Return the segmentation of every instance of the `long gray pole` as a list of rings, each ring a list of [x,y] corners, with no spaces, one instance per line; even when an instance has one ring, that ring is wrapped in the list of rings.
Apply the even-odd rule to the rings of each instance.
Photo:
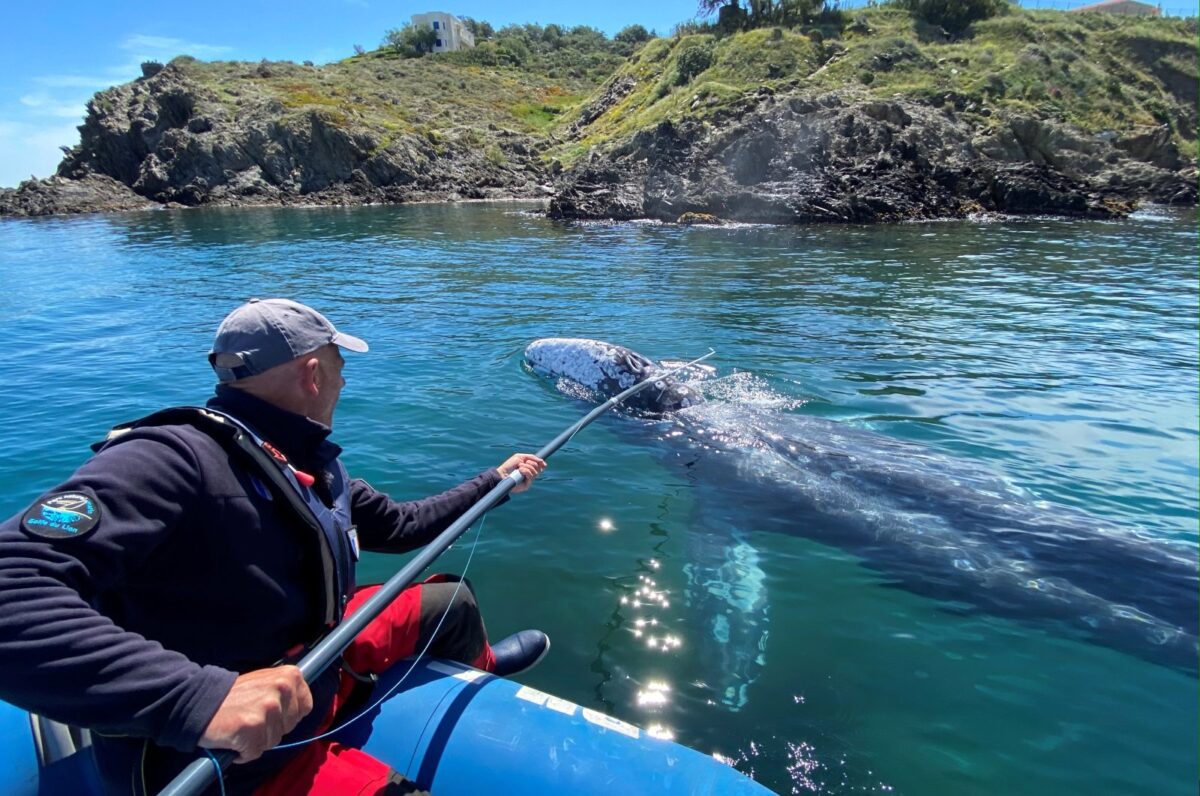
[[[313,647],[297,664],[306,682],[310,683],[335,661],[356,636],[373,620],[438,557],[470,528],[476,519],[492,508],[524,479],[519,470],[515,470],[486,495],[478,501],[384,584],[350,616]],[[709,353],[686,364],[653,378],[647,378],[606,401],[557,436],[538,451],[537,456],[543,460],[549,458],[577,433],[607,411],[648,386],[658,383],[711,357],[716,353],[710,349]],[[211,782],[216,774],[212,759],[200,758],[191,763],[160,792],[158,796],[194,796],[201,793]],[[233,751],[224,750],[213,753],[222,770],[237,757]]]

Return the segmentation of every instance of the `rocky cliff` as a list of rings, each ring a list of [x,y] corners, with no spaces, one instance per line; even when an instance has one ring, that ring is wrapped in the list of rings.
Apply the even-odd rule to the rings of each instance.
[[[332,86],[323,97],[295,78],[316,79],[317,69],[290,64],[240,65],[248,74],[214,84],[207,66],[183,58],[136,81],[101,92],[89,103],[79,145],[66,156],[53,179],[29,181],[10,191],[0,191],[0,213],[24,215],[134,208],[157,205],[346,204],[487,198],[533,198],[548,194],[548,171],[539,155],[545,144],[541,138],[491,122],[456,124],[454,118],[430,119],[438,125],[411,122],[412,113],[395,107],[386,96],[368,97]],[[380,82],[393,81],[392,92],[403,91],[403,82],[393,73],[404,64],[382,63]]]
[[[978,23],[961,38],[921,26],[896,8],[875,8],[834,29],[761,29],[732,36],[694,35],[651,43],[617,73],[571,121],[556,152],[584,152],[558,178],[549,213],[558,218],[652,218],[673,221],[683,216],[777,223],[824,221],[860,222],[961,216],[982,211],[1121,217],[1139,202],[1196,204],[1195,152],[1197,82],[1194,20],[1124,20],[1105,15],[1019,12]]]
[[[982,130],[949,110],[904,100],[880,101],[845,91],[814,97],[783,96],[761,91],[741,108],[706,121],[662,122],[607,151],[586,157],[561,176],[549,213],[559,218],[652,218],[672,222],[691,212],[726,220],[774,223],[887,221],[962,216],[982,211],[1114,218],[1127,214],[1138,200],[1194,205],[1197,196],[1195,167],[1179,157],[1166,129],[1127,138],[1086,136],[1065,126],[1009,112]]]

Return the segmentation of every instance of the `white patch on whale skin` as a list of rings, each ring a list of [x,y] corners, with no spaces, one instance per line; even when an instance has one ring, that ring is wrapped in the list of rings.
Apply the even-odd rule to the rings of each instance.
[[[704,398],[686,383],[673,377],[663,378],[668,372],[665,367],[630,349],[604,341],[582,338],[543,338],[530,343],[523,354],[527,364],[535,372],[555,380],[559,391],[577,398],[580,391],[591,391],[594,399],[610,398],[640,382],[649,381],[648,388],[637,401],[639,407],[653,411],[670,412],[702,403]],[[564,384],[572,385],[570,389],[563,389]]]
[[[606,380],[613,380],[623,389],[632,386],[636,380],[635,376],[617,364],[619,349],[603,342],[584,338],[550,338],[534,341],[525,349],[525,358],[534,369],[555,377],[565,377],[592,389],[599,389]]]

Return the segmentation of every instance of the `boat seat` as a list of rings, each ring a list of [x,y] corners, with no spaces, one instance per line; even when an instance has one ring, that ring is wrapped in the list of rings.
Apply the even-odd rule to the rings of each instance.
[[[89,730],[63,724],[36,714],[29,714],[34,743],[39,763],[43,767],[67,758],[79,751],[91,746],[91,735]]]

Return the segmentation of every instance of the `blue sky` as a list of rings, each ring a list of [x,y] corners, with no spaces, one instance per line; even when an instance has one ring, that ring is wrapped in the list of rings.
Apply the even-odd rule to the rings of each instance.
[[[402,26],[412,14],[436,9],[488,21],[495,25],[530,22],[594,26],[611,35],[633,22],[664,33],[696,12],[696,0],[605,0],[601,2],[438,0],[417,3],[376,0],[254,0],[181,3],[115,2],[108,0],[24,2],[17,0],[4,8],[0,54],[0,186],[10,187],[31,176],[51,175],[62,157],[59,146],[78,143],[77,125],[82,121],[87,100],[98,90],[139,77],[142,60],[167,60],[183,52],[204,60],[284,60],[326,62],[351,55],[356,43],[369,49],[378,45],[388,29]]]

